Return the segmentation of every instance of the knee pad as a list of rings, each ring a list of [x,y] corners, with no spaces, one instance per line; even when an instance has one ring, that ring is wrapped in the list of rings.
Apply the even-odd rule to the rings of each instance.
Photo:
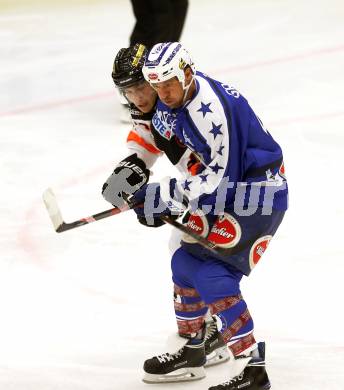
[[[213,261],[209,260],[207,261],[203,261],[201,266],[196,271],[193,276],[194,286],[207,304],[212,303],[220,299],[225,297],[239,295],[240,293],[240,288],[239,284],[242,277],[241,272],[230,271],[226,265],[219,261]]]
[[[193,277],[199,268],[202,264],[202,260],[196,258],[187,252],[182,248],[178,248],[174,253],[171,260],[171,266],[174,284],[175,283],[180,286],[185,286],[194,287]]]

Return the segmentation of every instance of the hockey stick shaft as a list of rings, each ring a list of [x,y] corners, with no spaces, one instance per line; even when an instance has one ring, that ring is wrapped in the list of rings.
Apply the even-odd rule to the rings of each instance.
[[[195,240],[196,242],[212,252],[212,253],[217,254],[218,254],[217,250],[215,248],[215,244],[203,237],[193,232],[191,229],[172,218],[166,215],[161,215],[160,219],[186,234]]]
[[[43,194],[43,199],[56,232],[60,233],[66,231],[109,217],[116,215],[129,210],[143,205],[142,203],[138,204],[130,203],[122,207],[115,207],[87,217],[68,223],[63,220],[62,215],[57,203],[56,197],[51,189],[47,189]],[[244,242],[240,243],[234,247],[230,248],[220,248],[216,246],[216,244],[197,234],[188,227],[179,222],[167,215],[160,215],[161,220],[194,239],[195,243],[199,244],[214,254],[217,258],[225,256],[228,260],[228,257],[237,253],[253,245],[256,240],[264,233],[262,232]],[[236,267],[236,264],[231,264],[235,267]]]
[[[53,224],[55,231],[59,233],[83,226],[90,223],[109,217],[119,214],[132,208],[127,205],[120,207],[115,207],[81,219],[68,223],[63,220],[62,214],[59,207],[55,196],[52,189],[48,188],[43,194],[43,199],[51,220]]]
[[[43,192],[43,199],[49,215],[54,227],[55,231],[59,233],[83,226],[90,223],[119,214],[141,205],[142,204],[132,204],[121,207],[115,207],[81,219],[68,223],[64,221],[54,193],[50,188]],[[191,237],[202,246],[216,254],[215,245],[206,239],[196,234],[186,226],[166,215],[162,215],[160,218],[166,223],[171,225]]]
[[[92,215],[88,217],[82,218],[73,222],[69,223],[63,222],[56,231],[60,233],[69,230],[100,220],[108,217],[116,215],[124,211],[129,210],[129,208],[120,208],[122,209],[116,208],[112,208],[96,214]]]

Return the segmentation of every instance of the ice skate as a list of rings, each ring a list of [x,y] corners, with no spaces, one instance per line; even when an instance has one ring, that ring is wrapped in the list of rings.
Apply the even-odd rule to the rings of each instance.
[[[145,374],[143,380],[146,383],[157,383],[178,382],[196,380],[201,379],[205,377],[205,371],[203,366],[206,362],[206,358],[204,345],[204,341],[199,344],[193,344],[193,340],[191,339],[180,349],[175,353],[170,354],[170,353],[159,355],[145,361],[144,366]]]
[[[205,351],[207,360],[205,366],[205,367],[209,367],[215,365],[228,361],[230,359],[230,355],[229,350],[227,346],[224,342],[221,333],[218,331],[216,322],[212,318],[207,326],[207,332],[205,338]]]
[[[271,386],[265,367],[265,343],[258,343],[258,350],[259,356],[253,356],[254,352],[250,357],[240,356],[235,359],[249,360],[246,366],[240,374],[234,377],[228,381],[223,383],[219,385],[210,387],[209,390],[267,390],[271,388]]]

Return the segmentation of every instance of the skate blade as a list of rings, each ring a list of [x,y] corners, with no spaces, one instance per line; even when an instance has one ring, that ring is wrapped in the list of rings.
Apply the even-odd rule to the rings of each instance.
[[[177,370],[172,373],[159,375],[160,374],[153,374],[145,373],[143,380],[143,382],[150,384],[163,383],[179,382],[183,382],[203,379],[206,375],[205,371],[203,366],[201,367],[189,368],[185,369],[181,369]]]
[[[205,366],[203,366],[207,368],[209,367],[223,363],[229,360],[230,358],[230,354],[227,346],[225,346],[215,350],[207,356],[207,360]]]

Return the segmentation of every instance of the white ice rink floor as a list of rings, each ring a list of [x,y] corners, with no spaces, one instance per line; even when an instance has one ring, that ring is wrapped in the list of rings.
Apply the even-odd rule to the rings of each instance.
[[[66,220],[70,221],[109,208],[100,195],[101,186],[118,160],[126,155],[125,141],[129,127],[118,122],[119,110],[110,74],[115,52],[126,45],[134,22],[129,0],[78,2],[40,5],[14,1],[11,7],[0,6],[0,159],[1,166],[0,215],[0,390],[19,390],[204,389],[228,379],[226,365],[208,369],[205,380],[186,384],[146,385],[141,381],[143,360],[165,350],[167,338],[175,331],[171,289],[168,243],[170,227],[151,230],[137,224],[133,214],[128,213],[61,234],[54,232],[41,199],[42,190],[50,186],[54,188]],[[344,390],[343,251],[344,59],[344,1],[278,0],[190,0],[190,8],[182,40],[193,56],[197,68],[237,87],[249,101],[283,149],[290,188],[290,210],[265,256],[251,276],[243,281],[242,288],[255,322],[257,338],[266,340],[268,373],[274,390]],[[154,167],[155,179],[175,173],[164,158]]]

